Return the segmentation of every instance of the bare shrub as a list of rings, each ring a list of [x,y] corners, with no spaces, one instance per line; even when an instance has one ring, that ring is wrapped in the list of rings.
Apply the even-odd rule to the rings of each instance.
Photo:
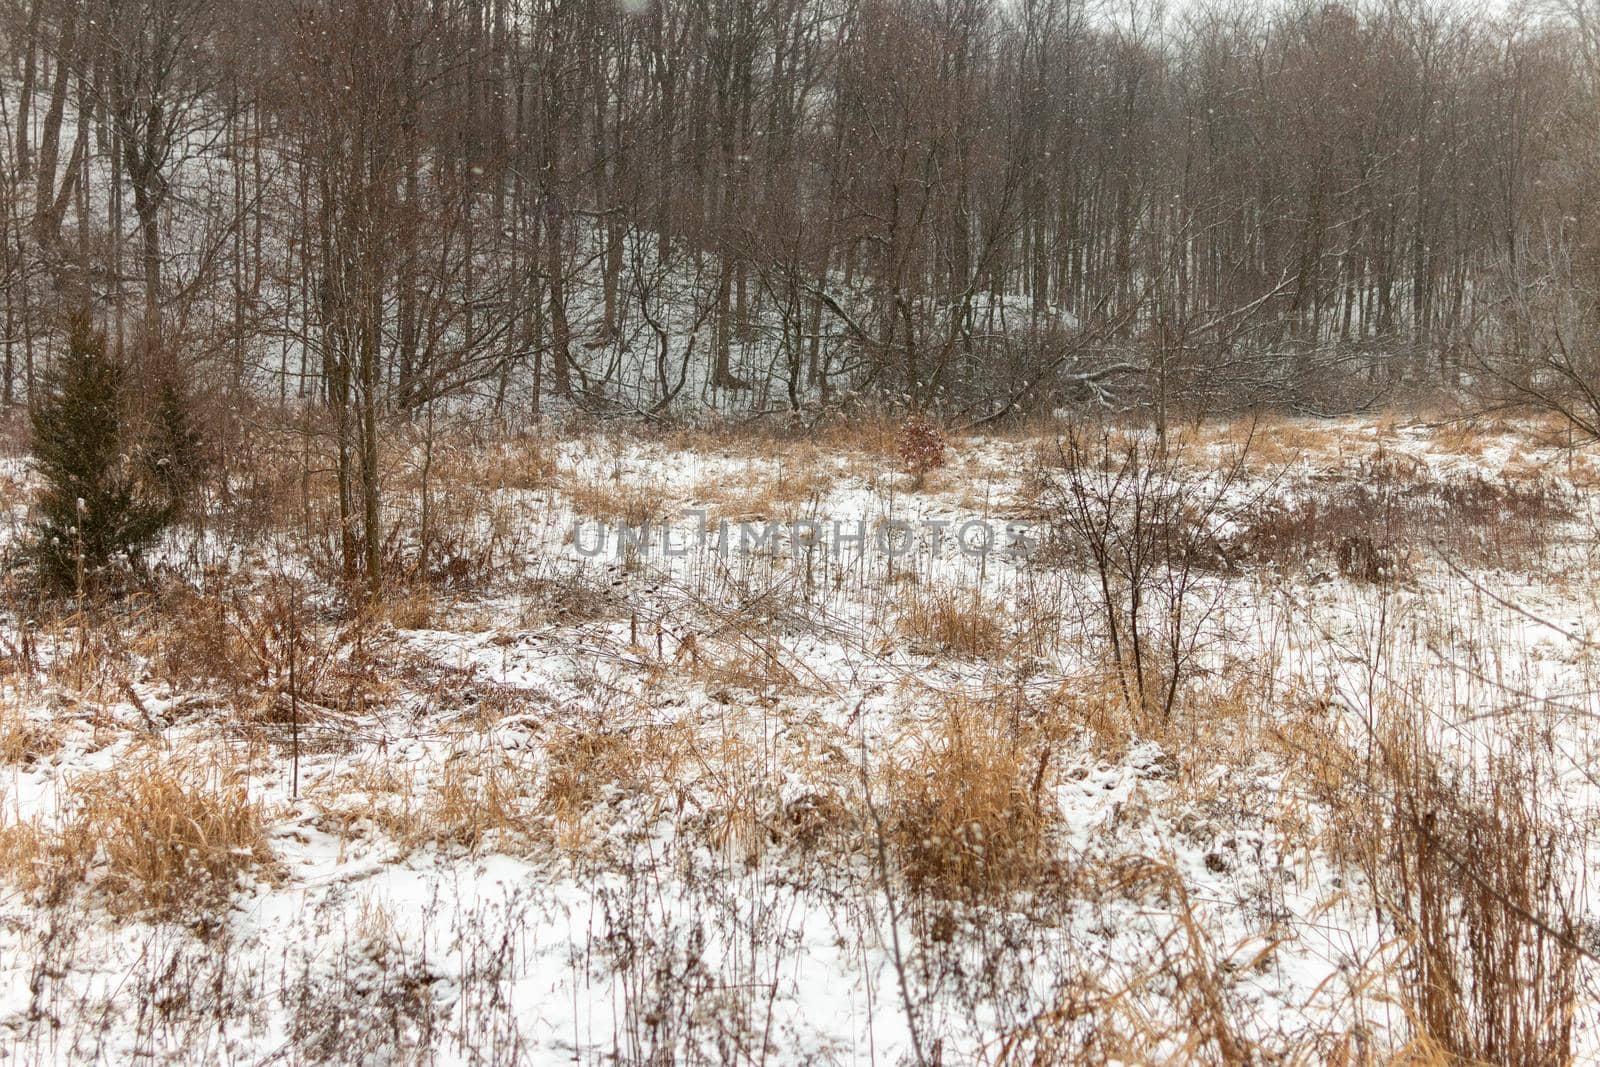
[[[1465,561],[1490,566],[1519,566],[1544,556],[1552,543],[1552,524],[1574,516],[1572,496],[1546,479],[1492,481],[1476,471],[1442,476],[1381,450],[1345,475],[1257,507],[1230,539],[1229,551],[1238,558],[1300,568],[1324,560],[1346,578],[1374,584],[1410,578],[1421,560],[1438,550]]]
[[[1220,593],[1206,594],[1198,580],[1202,570],[1223,565],[1227,554],[1218,528],[1241,506],[1230,500],[1244,469],[1247,446],[1213,471],[1190,470],[1183,462],[1182,446],[1120,436],[1105,428],[1093,433],[1074,426],[1059,440],[1054,466],[1036,467],[1030,476],[1053,528],[1047,558],[1086,565],[1095,583],[1111,669],[1129,707],[1170,719],[1184,676],[1200,654],[1205,622],[1217,606]]]
[[[915,477],[919,487],[927,473],[944,466],[946,447],[944,437],[938,426],[926,417],[917,416],[908,419],[901,425],[897,438],[898,455],[902,469]]]

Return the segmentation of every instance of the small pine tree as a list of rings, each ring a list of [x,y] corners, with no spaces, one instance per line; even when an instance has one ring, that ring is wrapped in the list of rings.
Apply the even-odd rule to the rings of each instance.
[[[107,354],[104,336],[94,329],[86,312],[71,318],[67,351],[46,379],[46,390],[31,414],[34,466],[44,483],[37,500],[33,549],[42,583],[56,591],[79,590],[97,583],[110,565],[121,558],[133,558],[160,530],[169,518],[168,508],[148,505],[138,498],[122,447],[123,376],[121,367]]]

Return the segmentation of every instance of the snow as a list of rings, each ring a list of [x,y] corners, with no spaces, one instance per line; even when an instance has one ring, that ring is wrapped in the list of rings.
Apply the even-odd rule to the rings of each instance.
[[[1324,847],[1322,802],[1265,750],[1175,773],[1175,753],[1149,739],[1104,753],[1087,737],[1054,756],[1048,796],[1059,816],[1060,891],[956,907],[908,895],[869,846],[813,852],[770,827],[908,757],[951,694],[1047,693],[1092,665],[1094,649],[1058,641],[1036,665],[913,652],[886,624],[910,588],[967,589],[1014,611],[1048,593],[1063,627],[1090,613],[1088,578],[1005,556],[933,558],[928,541],[895,567],[917,579],[897,586],[887,562],[866,551],[811,572],[786,554],[585,559],[563,535],[579,517],[554,490],[502,490],[528,552],[500,581],[455,597],[424,629],[382,629],[366,651],[394,675],[383,700],[301,754],[296,798],[284,741],[236,729],[225,706],[196,702],[143,672],[132,684],[143,710],[113,691],[58,695],[81,710],[63,716],[37,681],[12,675],[6,695],[30,720],[55,724],[62,746],[36,761],[0,767],[0,827],[61,820],[72,780],[124,766],[152,747],[166,759],[225,758],[267,810],[279,872],[248,877],[211,925],[110,915],[87,890],[59,909],[0,881],[0,1044],[20,1062],[74,1061],[559,1063],[680,1059],[871,1063],[999,1061],[1005,1035],[1030,1034],[1086,980],[1124,1007],[1063,1024],[1069,1034],[1139,1018],[1179,1023],[1186,975],[1204,962],[1225,990],[1227,1013],[1247,1039],[1288,1046],[1293,1035],[1360,1031],[1378,1049],[1403,1041],[1407,1023],[1390,985],[1396,932],[1378,921],[1362,877]],[[1566,633],[1588,633],[1594,613],[1591,514],[1563,526],[1554,564],[1531,574],[1426,566],[1412,582],[1378,589],[1338,577],[1245,571],[1213,578],[1222,606],[1209,664],[1248,664],[1273,677],[1283,706],[1325,696],[1332,727],[1388,714],[1401,694],[1434,709],[1452,749],[1466,765],[1507,750],[1529,714],[1541,714],[1555,772],[1541,801],[1579,825],[1595,824],[1595,657]],[[857,457],[820,457],[832,479],[810,512],[866,520],[972,515],[1010,516],[1033,443],[996,437],[956,443],[956,464],[919,489]],[[781,458],[582,435],[559,445],[565,476],[659,485],[669,501],[693,503],[694,487],[774,482],[794,467]],[[634,750],[631,778],[604,781],[576,826],[564,823],[538,801],[560,739],[596,731],[609,737],[678,731],[663,768]],[[475,784],[500,771],[519,793],[527,834],[491,830],[474,845],[444,838],[428,804],[455,767]],[[627,609],[584,620],[527,619],[526,575],[582,579],[612,592]],[[690,668],[690,635],[725,657],[770,646],[794,685],[721,683]],[[1516,449],[1505,442],[1472,457],[1438,454],[1427,435],[1408,431],[1384,444],[1441,471],[1477,468],[1496,476]],[[1321,462],[1282,476],[1284,496],[1314,492]],[[770,619],[775,645],[735,633],[733,620]],[[1179,1055],[1172,1034],[1150,1037],[1149,1057]],[[246,551],[216,543],[208,547],[249,573]],[[1577,1035],[1585,1056],[1600,1050],[1590,1017]],[[1577,873],[1593,866],[1593,845],[1573,859]],[[1348,424],[1345,440],[1378,427]],[[929,935],[952,915],[954,933]]]

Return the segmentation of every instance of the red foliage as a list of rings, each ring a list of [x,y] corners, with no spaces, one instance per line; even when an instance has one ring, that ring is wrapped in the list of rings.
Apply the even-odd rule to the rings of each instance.
[[[918,416],[913,416],[904,422],[899,430],[898,443],[901,463],[904,470],[919,475],[943,466],[945,462],[945,440],[939,429],[931,420]]]

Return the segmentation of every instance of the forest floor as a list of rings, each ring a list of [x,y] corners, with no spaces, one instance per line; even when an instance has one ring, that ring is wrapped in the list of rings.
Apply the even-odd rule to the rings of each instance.
[[[875,420],[806,435],[726,432],[445,434],[396,446],[387,479],[393,575],[382,603],[354,611],[338,582],[329,488],[269,440],[164,544],[138,594],[115,603],[8,609],[0,620],[0,1062],[687,1063],[1449,1062],[1555,1063],[1599,1054],[1600,904],[1584,876],[1597,862],[1599,459],[1537,419],[1473,424],[1380,418],[1187,426],[1161,450],[1143,432],[1097,429],[1065,444],[1058,424],[929,444]],[[0,498],[14,543],[26,513],[27,461],[13,455],[0,470]],[[618,546],[617,528],[648,522],[674,539]]]

